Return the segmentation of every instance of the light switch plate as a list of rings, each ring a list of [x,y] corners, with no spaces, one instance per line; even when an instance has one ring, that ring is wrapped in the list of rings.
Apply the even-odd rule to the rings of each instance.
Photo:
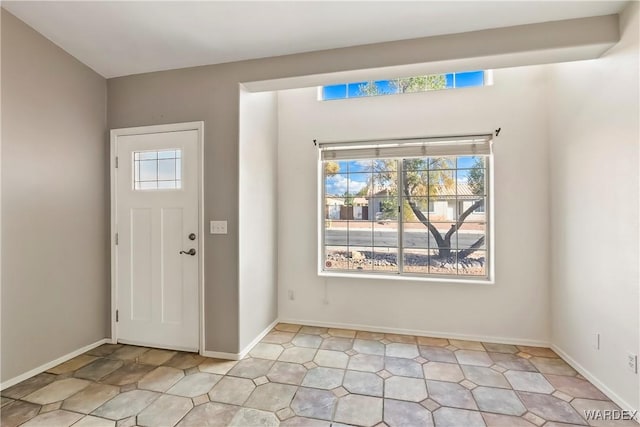
[[[210,221],[210,234],[227,234],[227,221]]]

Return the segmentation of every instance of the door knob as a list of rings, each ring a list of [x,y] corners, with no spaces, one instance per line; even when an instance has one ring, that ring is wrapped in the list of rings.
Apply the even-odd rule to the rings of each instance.
[[[184,254],[194,256],[196,255],[196,250],[193,248],[192,248],[187,251],[180,250],[179,254]]]

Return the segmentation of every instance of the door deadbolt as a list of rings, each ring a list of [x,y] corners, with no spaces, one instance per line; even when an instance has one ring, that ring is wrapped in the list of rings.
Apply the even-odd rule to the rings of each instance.
[[[194,240],[196,239],[196,234],[194,233],[190,233],[188,237],[188,239],[193,241]]]

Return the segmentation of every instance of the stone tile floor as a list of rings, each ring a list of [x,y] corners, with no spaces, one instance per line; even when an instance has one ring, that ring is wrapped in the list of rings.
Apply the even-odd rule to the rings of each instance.
[[[380,426],[553,426],[587,425],[584,410],[620,409],[549,349],[488,343],[279,324],[241,362],[205,358],[195,354],[123,345],[106,344],[14,386],[2,391],[1,426],[19,426],[226,426],[337,426],[341,425]],[[616,426],[639,426],[631,420],[611,423]],[[590,422],[595,426],[610,425],[600,420]]]

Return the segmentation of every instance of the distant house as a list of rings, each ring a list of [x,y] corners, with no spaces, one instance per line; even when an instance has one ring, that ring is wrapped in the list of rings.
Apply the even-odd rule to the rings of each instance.
[[[431,221],[451,221],[464,212],[481,198],[473,193],[472,187],[465,183],[452,188],[447,188],[443,186],[436,186],[429,202],[428,211],[423,213],[429,213]],[[485,217],[485,206],[483,204],[474,210],[468,218],[468,220],[479,221],[484,221]]]
[[[465,183],[461,183],[456,186],[449,187],[441,186],[436,186],[432,188],[432,193],[429,198],[427,207],[426,203],[422,207],[421,211],[424,215],[429,217],[431,221],[453,221],[459,215],[464,212],[480,199],[479,196],[475,195],[471,187]],[[389,212],[389,207],[397,206],[397,196],[387,189],[378,192],[373,195],[368,197],[369,201],[370,218],[378,220],[390,215],[393,216],[393,212]],[[467,219],[477,221],[484,221],[485,217],[485,208],[483,204],[475,210]]]
[[[376,193],[372,196],[368,196],[369,203],[368,203],[370,215],[370,219],[374,220],[378,220],[383,219],[391,213],[387,210],[389,209],[385,210],[385,206],[387,207],[397,203],[397,196],[391,193],[387,188]]]
[[[325,218],[335,220],[365,220],[369,219],[368,212],[368,199],[363,197],[355,197],[351,199],[346,199],[342,197],[335,196],[325,198]]]
[[[328,219],[338,220],[341,219],[340,216],[341,209],[344,205],[344,198],[333,198],[327,197],[325,200],[325,218]]]

